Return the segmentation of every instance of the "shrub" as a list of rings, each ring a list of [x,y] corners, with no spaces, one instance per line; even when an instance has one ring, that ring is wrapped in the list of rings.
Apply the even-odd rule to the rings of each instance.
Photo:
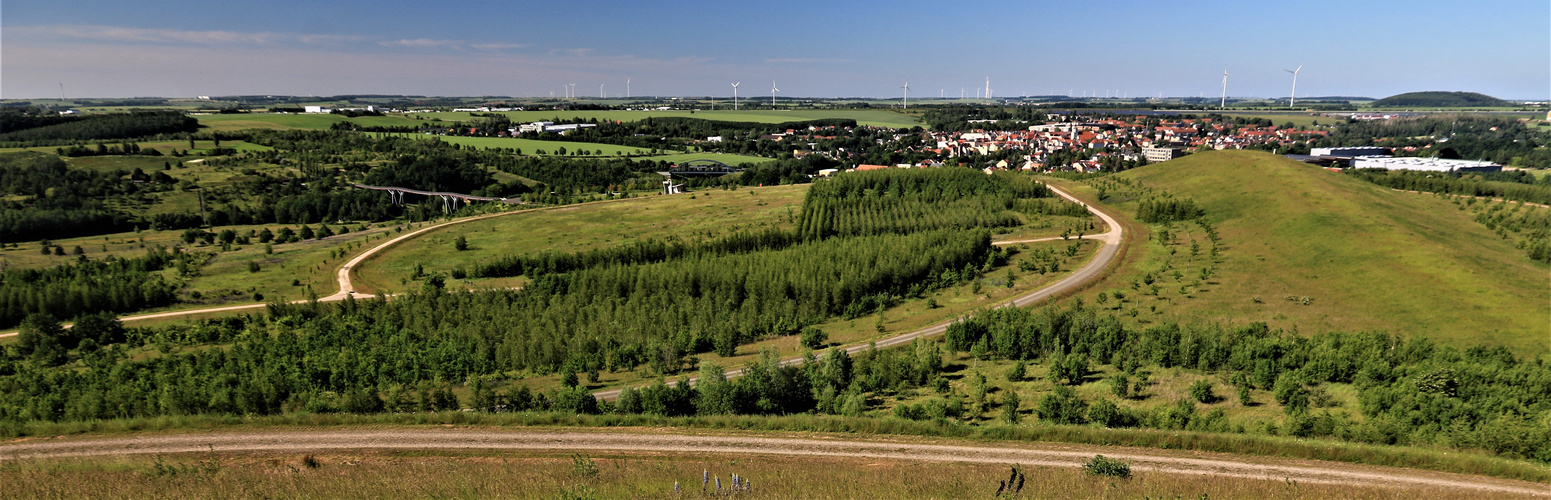
[[[1011,424],[1017,424],[1020,420],[1019,410],[1021,405],[1021,401],[1015,390],[1009,390],[1004,398],[1002,408],[1002,418],[1004,422]]]
[[[454,240],[454,246],[457,251],[464,251],[468,249],[468,244],[465,236],[461,235]]]
[[[1059,424],[1080,424],[1086,421],[1087,405],[1076,393],[1072,388],[1065,386],[1058,386],[1054,391],[1042,397],[1036,411],[1040,419],[1049,422]]]
[[[803,346],[809,349],[817,349],[822,348],[828,341],[828,333],[819,328],[810,326],[802,330],[800,342]]]
[[[1199,379],[1190,386],[1190,393],[1193,399],[1202,403],[1209,404],[1215,402],[1217,398],[1212,391],[1212,384],[1205,379]]]
[[[1084,472],[1090,475],[1112,477],[1127,479],[1131,477],[1131,472],[1128,464],[1118,460],[1106,458],[1101,455],[1095,455],[1095,457],[1082,466]]]
[[[1006,379],[1010,382],[1020,382],[1026,379],[1026,375],[1027,367],[1024,361],[1020,360],[1010,367],[1006,373]]]

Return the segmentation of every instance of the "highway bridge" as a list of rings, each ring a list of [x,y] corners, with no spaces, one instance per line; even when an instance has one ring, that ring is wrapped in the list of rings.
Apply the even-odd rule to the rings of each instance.
[[[390,202],[394,204],[403,204],[405,194],[413,194],[430,197],[437,197],[441,198],[445,212],[450,213],[456,209],[459,200],[466,204],[472,201],[499,201],[509,203],[520,203],[514,201],[510,201],[506,198],[477,196],[461,193],[451,192],[427,191],[391,186],[376,186],[360,184],[351,184],[355,188],[384,191],[390,195]]]

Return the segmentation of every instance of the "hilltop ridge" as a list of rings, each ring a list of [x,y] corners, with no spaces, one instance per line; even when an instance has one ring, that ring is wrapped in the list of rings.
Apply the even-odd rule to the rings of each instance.
[[[1124,172],[1119,176],[1195,201],[1222,236],[1226,247],[1213,279],[1220,284],[1194,298],[1178,302],[1182,319],[1260,321],[1308,332],[1385,330],[1405,335],[1422,335],[1463,345],[1481,343],[1506,346],[1522,352],[1543,352],[1550,347],[1551,292],[1544,286],[1548,266],[1532,261],[1508,241],[1490,232],[1453,204],[1433,196],[1395,191],[1333,172],[1261,152],[1217,150]]]

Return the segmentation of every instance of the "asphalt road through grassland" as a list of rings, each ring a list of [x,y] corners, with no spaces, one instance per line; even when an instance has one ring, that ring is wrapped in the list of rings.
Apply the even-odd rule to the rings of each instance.
[[[1101,277],[1115,257],[1123,240],[1123,226],[1110,215],[1053,186],[1049,186],[1051,190],[1061,197],[1086,206],[1108,226],[1107,232],[1082,238],[1097,240],[1103,245],[1088,263],[1066,277],[1047,286],[1020,296],[997,307],[1020,307],[1027,306],[1066,292],[1075,290]],[[906,344],[917,339],[943,334],[955,319],[922,329],[876,341],[870,345],[883,348]],[[597,397],[606,400],[616,399],[622,389],[610,389],[592,393]],[[869,348],[869,344],[858,344],[843,348],[848,354],[855,355]],[[783,359],[780,366],[789,366],[803,363],[803,357]],[[725,372],[725,376],[730,379],[743,375],[743,369],[733,369]],[[1007,244],[1036,241],[1043,241],[1056,238],[1039,238],[1041,239],[1004,242],[999,244]],[[697,381],[698,376],[687,379],[692,386]]]
[[[768,455],[827,457],[857,457],[934,462],[1016,464],[1050,467],[1078,467],[1098,453],[1130,463],[1134,472],[1210,476],[1326,484],[1427,490],[1426,496],[1456,491],[1519,497],[1551,497],[1551,487],[1534,483],[1438,472],[1327,462],[1127,448],[1034,443],[996,444],[904,438],[891,440],[856,440],[847,436],[791,437],[739,435],[687,435],[655,430],[639,433],[472,429],[361,429],[357,430],[229,432],[101,438],[34,439],[0,445],[0,462],[28,459],[182,453],[279,452],[296,453],[338,450],[523,450],[541,452],[601,452],[631,454],[712,454],[749,456]]]

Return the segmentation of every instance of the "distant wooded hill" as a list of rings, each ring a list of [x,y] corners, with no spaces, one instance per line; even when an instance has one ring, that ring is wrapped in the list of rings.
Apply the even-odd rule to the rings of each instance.
[[[1500,99],[1482,94],[1471,92],[1427,91],[1404,93],[1380,99],[1370,104],[1375,107],[1473,107],[1510,106],[1511,104]]]

